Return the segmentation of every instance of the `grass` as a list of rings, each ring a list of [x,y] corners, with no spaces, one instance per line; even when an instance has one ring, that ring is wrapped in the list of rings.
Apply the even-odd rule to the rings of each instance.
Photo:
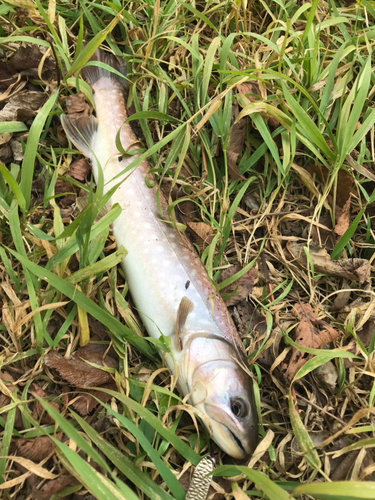
[[[307,248],[316,237],[326,246],[316,227],[334,228],[350,195],[350,218],[346,231],[327,249],[332,259],[361,258],[374,262],[374,133],[375,111],[372,107],[375,79],[372,59],[375,11],[371,2],[341,3],[337,1],[304,3],[251,1],[195,2],[148,0],[143,3],[127,2],[10,0],[0,6],[0,47],[3,62],[22,44],[35,44],[56,60],[56,71],[43,79],[43,61],[29,79],[29,88],[45,93],[47,100],[31,123],[16,120],[0,123],[0,132],[23,138],[24,160],[0,165],[1,283],[2,312],[0,364],[2,372],[12,376],[14,383],[0,376],[0,390],[2,394],[0,486],[4,498],[34,498],[30,485],[39,492],[50,481],[70,473],[75,482],[56,490],[49,498],[76,498],[86,490],[98,499],[158,498],[184,500],[181,476],[210,451],[208,441],[192,409],[175,392],[175,382],[163,369],[155,348],[168,349],[167,343],[142,337],[122,275],[116,268],[127,249],[114,250],[108,229],[119,213],[118,207],[96,220],[107,200],[101,196],[103,186],[73,181],[73,185],[88,195],[88,203],[81,213],[71,212],[67,220],[59,206],[62,197],[55,188],[77,153],[61,136],[59,118],[67,97],[81,90],[91,104],[91,90],[78,74],[98,46],[105,45],[127,62],[127,107],[134,112],[129,121],[138,126],[141,156],[134,160],[135,165],[146,157],[162,190],[180,189],[181,198],[169,198],[170,220],[184,230],[187,226],[175,220],[173,210],[187,200],[196,206],[196,219],[213,228],[212,243],[197,248],[209,275],[220,291],[255,265],[257,272],[255,287],[247,302],[239,304],[233,315],[244,318],[243,337],[256,383],[256,395],[263,439],[247,467],[236,465],[215,448],[218,465],[214,477],[233,477],[230,488],[235,498],[297,498],[362,499],[375,497],[375,483],[362,480],[372,478],[374,435],[373,331],[374,297],[371,286],[316,272]],[[118,371],[111,369],[118,390],[102,389],[111,398],[83,419],[63,397],[89,390],[69,387],[42,364],[51,348],[70,358],[79,343],[86,344],[90,338],[89,316],[94,318],[107,330],[106,344],[114,347],[120,359]],[[298,372],[289,388],[279,371],[289,352],[296,321],[291,312],[295,302],[311,303],[317,316],[341,331],[337,345],[328,350],[304,349],[315,356]],[[55,443],[54,455],[32,468],[34,484],[25,469],[16,469],[18,442],[46,435]],[[315,378],[314,369],[333,360],[338,375],[337,392],[330,393],[322,381]],[[302,267],[288,255],[287,241],[305,242],[308,266]],[[218,283],[221,271],[238,261],[244,269],[222,283]],[[234,152],[233,140],[240,122],[246,127],[243,144]],[[34,182],[42,171],[46,177],[41,200],[36,200]],[[55,424],[45,423],[33,411],[37,400]],[[42,385],[46,398],[34,394],[32,383]],[[370,341],[363,343],[363,326],[370,329]],[[238,155],[234,172],[227,152]],[[334,302],[348,290],[347,303]],[[216,489],[222,496],[225,481],[217,483]],[[60,404],[60,411],[50,404],[52,400]]]

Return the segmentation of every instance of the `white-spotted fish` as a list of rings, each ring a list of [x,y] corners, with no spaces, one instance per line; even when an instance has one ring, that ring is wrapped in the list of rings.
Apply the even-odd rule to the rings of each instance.
[[[197,254],[187,237],[163,221],[156,202],[156,187],[150,188],[144,180],[150,175],[147,161],[123,175],[124,181],[111,198],[110,204],[118,203],[123,211],[113,224],[113,232],[118,246],[122,245],[128,253],[122,264],[132,298],[149,335],[158,339],[161,332],[171,338],[172,355],[165,355],[166,364],[178,378],[178,386],[183,395],[190,395],[189,401],[210,420],[213,440],[230,456],[240,459],[250,456],[257,444],[258,424],[253,394],[253,382],[246,368],[247,362],[240,338],[224,303],[213,287]],[[110,182],[134,160],[134,156],[121,156],[116,146],[116,138],[118,131],[122,146],[125,151],[132,148],[137,140],[129,124],[123,122],[127,119],[123,94],[124,79],[102,67],[88,66],[82,69],[82,75],[92,87],[96,117],[75,119],[63,114],[61,118],[65,132],[73,144],[92,161],[94,178],[98,178],[98,167],[103,169],[105,191],[122,179]],[[112,66],[118,71],[123,72],[123,65],[117,58],[98,50],[92,59]],[[166,213],[167,207],[166,199],[160,197],[161,209]]]

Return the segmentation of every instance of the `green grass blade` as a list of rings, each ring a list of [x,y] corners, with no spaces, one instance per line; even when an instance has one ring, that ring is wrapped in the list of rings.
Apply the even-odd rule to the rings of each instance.
[[[115,485],[89,465],[89,464],[70,448],[55,438],[51,437],[55,444],[57,449],[61,453],[57,453],[65,468],[84,485],[87,490],[97,499],[114,500],[130,500],[130,497],[126,497],[121,494]]]
[[[15,247],[20,254],[19,255],[26,259],[26,252],[23,241],[21,229],[21,225],[18,213],[18,205],[14,203],[9,213],[9,224]],[[32,311],[38,309],[39,305],[35,288],[35,284],[27,269],[25,269],[25,279],[29,296]],[[44,331],[42,322],[40,312],[34,313],[33,319],[35,327],[35,335],[37,348],[42,348],[44,339]]]
[[[13,176],[11,172],[0,162],[0,172],[3,176],[5,180],[14,194],[17,200],[18,204],[20,208],[23,212],[26,210],[26,202],[23,194],[16,180]]]
[[[268,477],[260,471],[253,470],[244,466],[239,466],[223,465],[216,468],[211,474],[213,477],[222,477],[226,476],[231,477],[236,476],[242,473],[251,481],[255,483],[258,488],[266,495],[269,500],[290,500],[289,494],[276,484]]]
[[[134,436],[147,454],[157,469],[161,476],[176,499],[177,500],[183,500],[185,496],[184,490],[176,478],[159,456],[156,451],[140,429],[132,422],[127,418],[112,409],[109,405],[102,403],[102,407],[106,408],[107,412],[115,417],[122,425],[125,428]],[[100,402],[99,398],[94,398],[96,399]]]
[[[104,439],[84,420],[77,414],[71,410],[71,413],[88,436],[108,459],[135,485],[150,498],[160,498],[160,500],[173,500],[173,498],[156,484],[133,463],[129,459],[126,455],[122,454],[119,450]]]
[[[71,76],[82,69],[82,68],[89,60],[103,41],[104,41],[108,34],[112,31],[119,21],[119,17],[115,17],[108,25],[108,26],[96,34],[79,53],[80,54],[76,55],[73,63],[70,68],[68,72],[67,77]]]
[[[20,188],[25,199],[26,209],[28,209],[30,204],[31,192],[33,178],[34,172],[34,168],[39,139],[48,116],[57,101],[58,95],[58,91],[52,95],[50,97],[38,113],[34,120],[29,132],[24,158],[22,163]]]
[[[65,280],[57,276],[45,268],[41,267],[30,261],[19,253],[12,250],[8,249],[20,262],[25,270],[28,270],[41,280],[45,280],[56,289],[68,297],[108,328],[119,340],[128,341],[144,353],[144,354],[152,359],[155,359],[154,350],[145,339],[138,336],[106,311],[99,306],[72,285]]]
[[[13,434],[15,418],[16,414],[17,407],[14,407],[7,412],[7,417],[4,429],[3,437],[1,442],[0,455],[0,484],[4,483],[4,475],[6,467],[7,459],[2,457],[8,456],[9,449]]]
[[[212,40],[212,41],[207,51],[204,67],[203,73],[203,77],[201,85],[200,94],[201,95],[200,100],[201,105],[205,105],[208,100],[208,87],[210,82],[212,71],[213,66],[215,58],[215,55],[221,42],[221,38],[217,37]]]
[[[373,500],[375,497],[375,482],[345,481],[335,481],[337,482],[325,483],[317,483],[301,484],[294,489],[294,495],[306,495],[321,499],[330,500]]]
[[[105,272],[114,267],[122,261],[127,255],[127,251],[121,246],[115,252],[108,256],[102,259],[97,262],[77,271],[71,275],[66,278],[66,281],[71,284],[76,284],[80,282],[90,278],[95,275]]]
[[[46,267],[47,270],[51,270],[74,254],[79,248],[78,242],[76,237],[71,237],[61,250],[50,259],[47,264]],[[108,213],[101,218],[92,228],[90,234],[91,239],[95,239],[97,237],[118,217],[121,212],[121,208],[118,204],[114,204]]]
[[[90,444],[72,424],[65,418],[54,408],[46,401],[42,398],[37,398],[39,402],[47,412],[54,420],[65,434],[76,443],[76,445],[107,472],[110,472],[110,468],[103,458],[101,456]]]
[[[275,143],[272,138],[269,130],[265,123],[263,118],[259,113],[255,113],[251,116],[254,123],[262,137],[276,163],[279,170],[284,177],[285,172],[282,164],[280,160],[278,149]]]
[[[321,463],[317,452],[314,448],[314,445],[305,427],[304,426],[298,411],[294,403],[294,398],[289,390],[289,414],[294,434],[297,440],[299,446],[307,462],[312,469],[319,470],[321,467]]]
[[[160,420],[144,407],[130,398],[124,395],[108,389],[101,389],[105,392],[113,396],[130,408],[147,421],[160,435],[174,446],[174,447],[183,457],[194,465],[197,465],[202,458],[184,442],[176,436],[176,434],[169,429],[165,428]]]
[[[349,242],[357,228],[359,224],[364,213],[365,209],[362,209],[346,231],[340,239],[334,248],[331,254],[331,260],[337,260],[341,255],[345,247]]]
[[[23,132],[28,130],[27,126],[22,122],[16,121],[12,121],[14,122],[4,122],[0,123],[0,133],[10,133]]]
[[[324,138],[318,128],[306,112],[300,105],[292,95],[291,95],[284,82],[281,82],[283,90],[284,97],[286,101],[297,121],[306,135],[325,155],[330,160],[334,161],[336,156],[331,150],[328,146]]]

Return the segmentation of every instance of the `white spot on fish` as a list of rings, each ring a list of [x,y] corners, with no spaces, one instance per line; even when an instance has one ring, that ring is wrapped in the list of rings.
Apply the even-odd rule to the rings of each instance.
[[[126,194],[130,195],[134,195],[135,193],[136,192],[132,189],[127,189],[127,190]]]
[[[142,214],[138,211],[137,211],[135,212],[134,213],[134,217],[140,217],[141,215]]]
[[[151,228],[151,224],[149,223],[145,223],[144,226],[145,229],[150,229]]]
[[[164,250],[164,248],[160,245],[156,247],[156,251],[161,252],[165,251]]]

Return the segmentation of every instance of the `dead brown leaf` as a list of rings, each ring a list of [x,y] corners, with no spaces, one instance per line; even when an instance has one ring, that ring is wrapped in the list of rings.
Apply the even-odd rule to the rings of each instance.
[[[357,281],[362,284],[369,280],[371,268],[370,263],[367,259],[361,259],[357,258],[334,261],[331,260],[329,255],[324,248],[320,247],[314,243],[311,243],[309,249],[309,253],[313,263],[315,271]],[[307,267],[307,258],[304,250],[305,244],[301,244],[293,241],[287,243],[287,248],[290,253],[303,267]]]
[[[351,175],[345,170],[339,170],[337,178],[336,201],[336,205],[340,208],[344,207],[347,201],[350,196],[353,186],[353,179]],[[305,168],[309,171],[310,175],[314,174],[318,176],[325,185],[328,178],[329,174],[328,170],[322,165],[318,165],[314,164],[316,165],[311,165]],[[332,205],[334,187],[333,186],[329,195],[329,203]],[[330,147],[329,141],[326,142]]]
[[[66,106],[66,111],[70,116],[79,118],[84,116],[88,116],[90,108],[85,99],[85,95],[82,93],[74,94],[67,97],[65,102]]]
[[[111,399],[111,395],[101,391],[87,390],[87,393],[83,394],[79,394],[71,404],[76,411],[82,416],[86,416],[95,408],[100,404],[94,397],[98,398],[101,402],[106,403]],[[105,389],[116,390],[116,384],[112,383],[100,386]]]
[[[344,207],[350,197],[354,182],[352,176],[345,170],[340,170],[338,174],[337,181],[336,200],[336,204],[340,207]]]
[[[246,136],[247,126],[247,119],[246,117],[241,120],[233,125],[231,132],[230,141],[229,146],[227,152],[227,157],[229,173],[232,179],[246,179],[239,172],[236,164],[238,157],[244,149]],[[232,110],[232,118],[235,119],[238,114],[238,105],[233,105]]]
[[[186,222],[187,225],[190,230],[190,233],[192,237],[193,243],[197,243],[202,250],[211,243],[214,236],[214,231],[211,226],[203,222]]]
[[[335,341],[338,337],[339,333],[325,322],[317,319],[310,304],[297,303],[291,313],[296,317],[299,317],[300,321],[296,331],[295,342],[300,345],[305,347],[318,349],[323,347],[327,344]],[[291,358],[288,363],[283,363],[282,367],[282,371],[287,380],[291,381],[300,368],[303,366],[310,357],[310,355],[297,349],[293,349]]]
[[[54,452],[55,446],[53,442],[49,436],[40,436],[30,439],[17,439],[16,444],[17,454],[22,457],[29,459],[37,463],[41,462],[43,460],[47,457]],[[63,434],[62,432],[56,434],[55,438],[61,441]]]
[[[35,401],[33,409],[33,413],[32,415],[35,420],[39,421],[41,417],[41,424],[54,424],[54,419],[48,414],[39,401]],[[33,393],[37,396],[41,398],[47,398],[48,396],[42,388],[38,384],[33,384]],[[59,403],[52,401],[47,401],[55,410],[59,411]]]
[[[16,71],[20,72],[26,75],[37,76],[37,70],[43,56],[43,52],[39,49],[41,48],[35,44],[29,44],[26,46],[20,46],[9,60],[9,66]],[[43,68],[43,72],[49,70],[53,70],[55,67],[55,62],[52,58],[48,57],[44,60]],[[33,71],[27,71],[29,70],[35,70]]]
[[[14,74],[16,73],[13,68],[11,68],[9,64],[2,61],[0,61],[0,91],[4,91],[8,89],[10,85],[11,85],[17,81],[17,76]]]
[[[72,486],[78,484],[78,480],[77,480],[72,476],[68,474],[63,474],[56,479],[48,481],[40,490],[36,489],[32,492],[32,500],[50,500],[51,496],[55,493],[57,493],[67,486]]]
[[[82,157],[71,164],[66,174],[75,179],[81,182],[83,182],[87,176],[91,171],[91,165],[87,159],[88,158]]]
[[[247,298],[251,292],[255,278],[255,269],[251,268],[250,270],[246,272],[243,276],[233,283],[221,290],[221,295],[229,295],[235,292],[235,295],[224,300],[227,306],[232,306],[236,305],[241,301]],[[224,281],[232,276],[241,270],[242,266],[238,263],[228,268],[223,270],[220,276],[219,282]]]
[[[339,214],[337,219],[337,223],[334,229],[335,234],[340,237],[344,234],[349,227],[350,223],[350,204],[351,200],[350,195]]]
[[[237,86],[240,95],[244,103],[249,104],[253,102],[259,101],[261,98],[261,94],[258,83],[255,81],[249,81],[241,84]]]
[[[111,374],[105,371],[90,365],[83,360],[85,360],[103,367],[105,363],[106,367],[118,369],[118,362],[113,358],[107,355],[103,364],[103,355],[106,347],[102,345],[89,344],[77,350],[72,358],[68,360],[53,350],[45,358],[45,362],[48,367],[56,369],[62,378],[75,387],[81,387],[100,386],[111,382],[112,378]]]
[[[320,246],[321,245],[329,251],[333,250],[336,243],[336,239],[333,230],[331,219],[330,215],[325,215],[319,218],[319,225],[312,225],[311,230],[311,237],[314,242],[315,243]],[[325,228],[320,227],[325,225]]]

